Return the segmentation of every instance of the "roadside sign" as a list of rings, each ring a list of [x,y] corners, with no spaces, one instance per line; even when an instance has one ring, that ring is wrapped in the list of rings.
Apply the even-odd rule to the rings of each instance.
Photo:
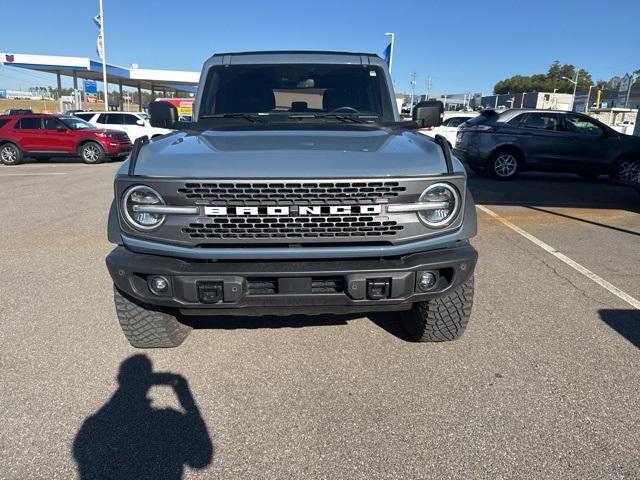
[[[97,82],[93,80],[84,80],[84,92],[88,94],[96,94],[97,92]]]

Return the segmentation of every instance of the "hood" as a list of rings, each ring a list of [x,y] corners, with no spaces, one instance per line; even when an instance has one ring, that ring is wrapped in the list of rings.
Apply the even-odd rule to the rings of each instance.
[[[380,127],[342,130],[274,130],[179,132],[152,140],[141,149],[135,169],[137,175],[157,177],[223,178],[300,178],[421,176],[446,172],[445,158],[440,147],[428,138],[410,131],[381,129]],[[128,166],[125,161],[121,171],[126,173]]]

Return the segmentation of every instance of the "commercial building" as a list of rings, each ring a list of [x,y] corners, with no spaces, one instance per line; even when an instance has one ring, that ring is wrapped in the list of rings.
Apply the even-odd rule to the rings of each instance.
[[[481,106],[485,108],[495,108],[503,106],[507,108],[531,108],[570,111],[572,106],[573,95],[571,94],[548,92],[526,92],[515,94],[501,94],[481,97]]]

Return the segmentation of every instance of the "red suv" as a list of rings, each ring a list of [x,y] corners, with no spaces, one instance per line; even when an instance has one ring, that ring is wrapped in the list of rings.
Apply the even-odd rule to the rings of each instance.
[[[127,156],[132,147],[131,142],[127,134],[121,131],[100,129],[82,119],[71,116],[63,116],[39,114],[0,116],[0,161],[6,165],[16,165],[21,163],[26,155],[41,160],[56,156],[78,156],[87,164],[97,164],[102,162],[107,158],[123,158]]]

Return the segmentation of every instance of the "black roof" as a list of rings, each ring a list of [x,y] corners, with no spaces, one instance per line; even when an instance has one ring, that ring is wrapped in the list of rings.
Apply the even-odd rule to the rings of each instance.
[[[237,55],[249,55],[272,54],[316,54],[339,55],[350,55],[373,56],[379,56],[375,53],[355,52],[335,51],[313,50],[273,50],[271,51],[254,51],[232,52],[215,53],[214,56]]]

